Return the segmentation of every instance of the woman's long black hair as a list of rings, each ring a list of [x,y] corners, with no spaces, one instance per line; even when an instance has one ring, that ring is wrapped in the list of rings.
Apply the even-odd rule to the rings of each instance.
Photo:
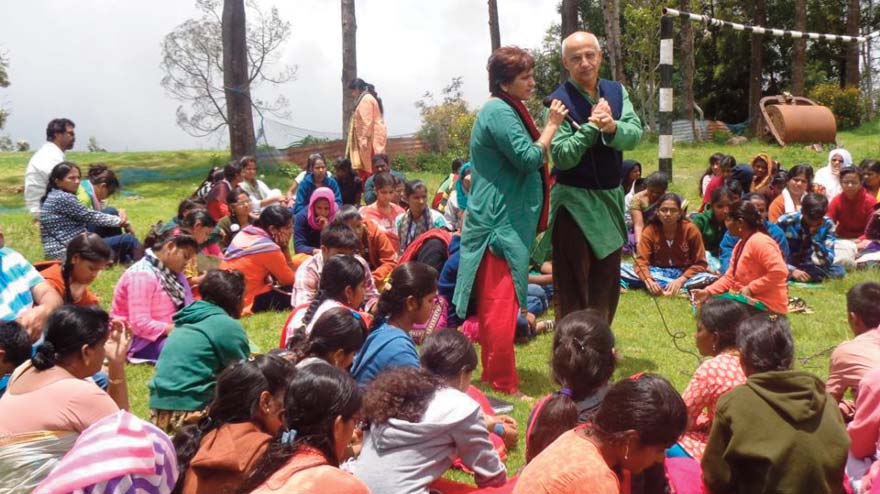
[[[69,242],[66,253],[65,261],[62,267],[62,273],[65,289],[63,296],[64,304],[74,303],[70,287],[73,267],[72,261],[74,256],[78,256],[80,260],[96,262],[109,262],[112,257],[112,251],[106,242],[98,235],[94,233],[84,232],[76,236]]]
[[[41,205],[45,202],[50,192],[55,189],[59,189],[55,182],[58,180],[63,180],[70,172],[73,169],[80,171],[80,175],[82,175],[80,167],[72,162],[64,161],[57,164],[50,173],[44,194],[39,201]]]
[[[382,100],[378,95],[374,85],[368,83],[362,79],[356,78],[349,82],[348,89],[353,90],[364,91],[370,94],[377,100],[380,111],[384,116],[384,106]]]

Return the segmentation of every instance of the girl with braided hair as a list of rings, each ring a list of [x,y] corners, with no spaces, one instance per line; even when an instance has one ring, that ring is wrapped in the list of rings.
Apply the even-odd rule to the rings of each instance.
[[[357,352],[361,349],[367,334],[367,326],[362,315],[345,307],[335,307],[328,310],[316,319],[313,329],[307,334],[302,327],[295,330],[286,344],[292,355],[290,359],[300,367],[317,362],[326,362],[346,372],[351,365]]]
[[[81,306],[91,306],[98,305],[99,301],[97,296],[88,288],[96,279],[100,272],[108,266],[112,257],[111,249],[103,239],[96,233],[83,232],[74,237],[68,245],[64,262],[58,261],[46,261],[35,266],[46,281],[59,293],[65,304],[71,304]]]

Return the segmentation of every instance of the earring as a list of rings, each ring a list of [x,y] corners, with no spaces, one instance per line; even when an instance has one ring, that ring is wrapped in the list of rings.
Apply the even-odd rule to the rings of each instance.
[[[625,451],[624,460],[628,460],[628,455],[629,445],[627,444]]]

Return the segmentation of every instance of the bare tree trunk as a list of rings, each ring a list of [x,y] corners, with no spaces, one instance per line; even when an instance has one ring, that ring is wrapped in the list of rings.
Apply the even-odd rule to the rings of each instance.
[[[760,113],[759,104],[763,90],[763,35],[751,33],[751,67],[749,87],[749,108],[750,130],[752,134],[757,137],[763,124]],[[754,7],[753,25],[760,26],[765,26],[766,22],[766,0],[755,0]]]
[[[246,35],[246,24],[244,0],[224,0],[222,16],[223,71],[231,153],[234,159],[247,154],[254,154],[256,149],[249,83],[249,65]]]
[[[560,43],[570,35],[579,30],[579,21],[578,0],[562,0],[560,10],[561,16]],[[568,73],[562,68],[559,75],[559,83],[564,83],[568,77]]]
[[[684,99],[684,107],[687,120],[691,123],[692,130],[695,141],[701,140],[701,135],[698,131],[698,127],[695,121],[694,108],[695,100],[693,83],[694,84],[695,61],[694,56],[694,37],[692,25],[690,19],[681,19],[681,27],[680,31],[681,41],[681,65]],[[680,0],[679,5],[682,10],[686,11],[690,11],[690,0]]]
[[[792,93],[796,96],[804,96],[804,91],[805,79],[804,79],[806,47],[807,40],[804,38],[794,40],[793,48],[792,75]],[[794,30],[801,32],[806,31],[806,0],[796,0],[795,5],[795,21]]]
[[[355,13],[355,0],[341,0],[342,53],[343,64],[341,77],[342,81],[342,131],[343,139],[347,139],[350,119],[354,109],[354,100],[348,87],[349,83],[357,77],[356,29],[357,29]]]
[[[497,0],[488,0],[490,34],[491,44],[491,49],[493,53],[501,46],[500,37],[500,30],[498,13]]]
[[[852,42],[846,45],[845,78],[845,86],[858,88],[860,76],[859,65],[859,46],[857,42]],[[850,36],[859,36],[860,32],[860,0],[848,0],[846,33]]]
[[[869,119],[875,118],[875,98],[873,84],[873,58],[872,49],[873,39],[862,43],[862,53],[864,70],[865,90],[869,103]],[[873,0],[868,0],[868,13],[874,12]]]
[[[620,7],[619,0],[607,0],[603,2],[603,18],[604,22],[608,55],[612,76],[615,80],[625,84],[626,80],[623,61],[621,44],[620,15]]]

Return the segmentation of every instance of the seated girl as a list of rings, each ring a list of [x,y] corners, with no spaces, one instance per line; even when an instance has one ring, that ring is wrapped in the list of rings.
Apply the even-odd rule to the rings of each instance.
[[[880,201],[880,161],[873,159],[866,159],[861,162],[859,167],[863,174],[865,190],[877,200]]]
[[[731,155],[723,155],[719,161],[720,174],[713,176],[702,195],[702,202],[698,212],[703,211],[710,200],[715,189],[723,186],[729,181],[734,179],[734,175],[738,166],[735,157]],[[748,180],[744,181],[741,187],[747,189],[751,182],[751,175]]]
[[[296,256],[301,262],[293,262],[297,266],[306,258],[320,251],[320,237],[322,229],[335,219],[337,209],[333,193],[329,188],[319,187],[311,196],[308,207],[299,212],[294,219],[294,244]]]
[[[362,401],[360,392],[355,382],[344,372],[330,365],[314,364],[299,368],[289,381],[284,401],[282,433],[275,436],[257,463],[253,473],[239,491],[257,494],[283,493],[288,494],[369,494],[370,490],[362,481],[339,468],[360,416]]]
[[[384,287],[385,281],[392,271],[398,265],[397,252],[385,232],[381,231],[378,225],[375,221],[363,218],[356,208],[350,205],[345,205],[339,211],[334,221],[348,225],[356,234],[358,241],[357,254],[368,262],[376,288],[380,290]]]
[[[364,403],[364,419],[367,424],[360,453],[352,468],[353,473],[375,492],[393,492],[403,494],[428,494],[433,487],[441,491],[454,482],[441,481],[439,485],[432,486],[453,463],[452,457],[458,455],[466,467],[474,472],[474,479],[478,487],[498,486],[507,482],[506,468],[488,438],[488,431],[478,404],[464,393],[469,385],[472,372],[477,367],[477,355],[471,346],[471,352],[462,356],[459,374],[451,383],[416,368],[401,368],[384,371],[367,387]]]
[[[693,214],[690,219],[698,229],[701,235],[709,269],[715,272],[720,271],[720,243],[727,230],[725,224],[732,203],[738,201],[739,197],[734,195],[728,187],[722,186],[714,190],[710,199],[708,208],[701,212]]]
[[[711,357],[698,367],[683,393],[683,398],[690,418],[687,430],[674,447],[668,452],[668,456],[689,456],[699,462],[702,458],[711,425],[714,419],[716,403],[719,397],[735,387],[747,382],[740,361],[740,355],[736,345],[736,331],[739,323],[755,313],[749,306],[730,299],[714,298],[705,303],[700,309],[696,339],[696,347],[701,355]]]
[[[131,338],[128,328],[120,321],[111,321],[107,313],[98,307],[83,307],[67,305],[54,310],[47,321],[43,341],[29,361],[17,368],[10,378],[7,390],[0,399],[0,436],[23,434],[42,431],[81,432],[99,420],[129,406],[125,372],[125,358]],[[109,387],[107,393],[86,379],[101,370],[105,358],[108,359]]]
[[[525,458],[528,463],[560,436],[577,425],[591,421],[608,390],[608,383],[616,367],[617,360],[614,348],[615,338],[606,320],[595,311],[583,310],[568,314],[559,322],[554,335],[551,366],[553,380],[561,387],[560,391],[544,397],[535,405],[530,416],[527,429]]]
[[[463,216],[467,208],[468,200],[468,195],[470,191],[472,178],[471,176],[472,168],[472,164],[468,163],[461,167],[459,176],[455,183],[452,191],[448,197],[443,214],[450,229],[454,231],[460,231],[463,224]]]
[[[293,376],[293,365],[280,357],[264,355],[251,360],[241,360],[224,369],[217,378],[216,388],[206,414],[198,423],[180,428],[174,436],[180,473],[176,489],[181,494],[211,494],[221,492],[235,492],[253,472],[256,462],[265,454],[270,442],[282,427],[281,415],[288,383]]]
[[[241,312],[244,283],[243,275],[239,272],[212,270],[206,276],[201,288],[202,299],[187,306],[174,315],[174,328],[170,333],[156,364],[156,371],[148,385],[150,396],[151,421],[168,433],[172,433],[183,423],[201,416],[213,397],[218,373],[231,363],[247,358],[250,352],[248,339],[238,319]]]
[[[76,195],[80,182],[80,168],[71,162],[62,162],[55,166],[50,174],[45,193],[41,200],[40,217],[40,232],[46,259],[63,259],[67,245],[75,236],[86,231],[90,227],[128,227],[128,221],[123,211],[119,216],[108,214],[85,207],[77,199]],[[116,260],[122,263],[129,263],[141,258],[142,246],[132,234],[127,233],[104,238],[114,253]]]
[[[221,251],[225,252],[237,234],[245,227],[252,223],[252,219],[251,215],[252,205],[250,198],[247,192],[240,188],[234,188],[227,197],[227,201],[229,214],[220,219],[217,223],[217,227]]]
[[[311,332],[307,334],[301,329],[295,330],[287,343],[287,349],[291,351],[290,358],[299,367],[316,362],[323,361],[347,372],[353,361],[357,352],[362,348],[367,332],[367,325],[361,315],[344,307],[336,307],[328,310],[317,319]]]
[[[77,192],[77,199],[87,208],[113,215],[125,214],[125,210],[119,210],[106,205],[106,200],[120,189],[121,185],[114,171],[105,164],[101,163],[89,164],[86,179],[81,178],[80,186]],[[96,233],[103,237],[113,237],[125,233],[123,229],[118,227],[105,227],[89,226],[89,231]]]
[[[444,213],[448,199],[454,188],[461,168],[466,164],[464,160],[460,158],[456,158],[452,160],[450,174],[443,180],[435,193],[431,203],[432,208]]]
[[[643,229],[649,224],[656,214],[656,206],[659,199],[667,192],[668,184],[668,177],[663,172],[655,172],[647,176],[644,182],[645,189],[633,195],[630,207],[630,213],[633,225],[634,239],[634,244],[638,245]]]
[[[737,331],[737,344],[747,381],[746,385],[736,387],[718,399],[714,418],[701,464],[703,482],[710,492],[752,493],[765,492],[791,492],[834,493],[843,492],[843,466],[846,460],[849,441],[844,423],[836,402],[826,391],[822,380],[807,372],[791,369],[794,359],[794,345],[787,318],[773,314],[758,314],[743,321]]]
[[[652,295],[675,296],[683,289],[689,289],[713,281],[716,277],[707,271],[707,263],[700,233],[696,226],[683,217],[680,200],[676,194],[666,193],[658,201],[659,205],[656,216],[642,233],[637,249],[633,265],[624,262],[621,266],[621,284],[634,288],[647,288]]]
[[[12,320],[10,321],[0,321],[0,398],[5,392],[12,372],[19,366],[29,360],[32,354],[32,347],[29,335],[17,321]]]
[[[665,449],[674,444],[687,425],[687,412],[681,397],[668,381],[656,375],[641,374],[618,381],[609,389],[591,423],[580,426],[563,434],[526,465],[518,479],[513,494],[617,494],[621,492],[621,470],[637,474],[663,461]]]
[[[767,220],[767,208],[768,202],[765,195],[757,193],[750,193],[743,196],[742,200],[750,202],[755,206],[761,218],[767,234],[777,243],[784,257],[787,257],[789,253],[788,243],[782,230],[774,223]],[[720,271],[722,274],[726,272],[730,265],[732,254],[736,244],[741,239],[727,231],[722,239],[720,249]]]
[[[278,189],[271,189],[262,181],[257,178],[257,160],[255,156],[244,156],[239,161],[242,173],[242,179],[238,186],[249,195],[253,213],[258,216],[263,208],[273,204],[281,204],[286,207],[290,207],[287,203],[287,197]]]
[[[428,319],[434,307],[437,287],[437,272],[429,266],[415,262],[399,265],[392,273],[390,279],[390,286],[381,294],[370,333],[365,342],[363,347],[356,357],[351,371],[352,375],[360,385],[364,386],[382,372],[393,367],[419,367],[419,357],[413,340],[409,333],[415,324],[424,324]]]
[[[768,217],[771,222],[776,223],[782,215],[800,211],[802,198],[813,189],[813,170],[811,166],[807,164],[799,164],[792,167],[788,172],[786,180],[786,185],[781,194],[774,199],[770,205],[768,211]]]
[[[243,316],[270,310],[287,310],[290,306],[290,293],[294,280],[293,262],[290,253],[290,241],[293,231],[291,212],[276,203],[263,209],[258,220],[253,224],[242,229],[233,240],[226,252],[224,259],[220,264],[220,269],[230,269],[244,273],[245,279],[244,305]]]
[[[342,205],[348,205],[359,206],[364,192],[364,185],[360,176],[353,172],[351,160],[347,158],[342,157],[335,159],[334,166],[334,177],[339,185],[342,198]]]
[[[218,256],[222,254],[217,243],[220,239],[212,236],[217,223],[205,209],[194,209],[186,214],[178,223],[179,232],[190,234],[198,244],[199,248],[195,257],[191,258],[184,270],[184,276],[193,292],[194,297],[198,298],[198,293],[199,286],[204,278],[205,272],[200,269],[200,262],[215,266],[218,261]]]
[[[196,254],[199,245],[194,238],[186,233],[171,230],[155,237],[155,243],[150,244],[142,259],[128,268],[122,275],[116,285],[110,312],[113,317],[128,321],[134,336],[128,357],[139,362],[156,362],[168,336],[174,327],[172,316],[193,301],[192,293],[182,271]]]
[[[877,201],[862,185],[862,173],[857,167],[843,167],[839,173],[839,177],[842,189],[842,193],[830,201],[827,215],[836,225],[835,232],[839,241],[842,239],[857,240],[864,235],[869,220],[874,212],[874,207]]]
[[[88,287],[97,279],[100,272],[106,268],[111,260],[111,250],[104,240],[96,233],[83,232],[72,239],[68,245],[64,263],[57,261],[49,261],[35,266],[43,277],[62,298],[65,304],[72,304],[82,306],[89,306],[98,305],[99,299]]]
[[[745,192],[757,193],[764,194],[768,192],[772,184],[772,180],[776,173],[776,168],[775,163],[767,153],[759,153],[752,158],[750,165],[753,171],[753,177],[749,189]]]
[[[297,330],[302,330],[306,335],[310,334],[315,323],[325,311],[338,307],[343,307],[356,311],[360,310],[363,305],[365,294],[365,272],[362,264],[352,256],[344,255],[335,255],[325,262],[321,274],[318,293],[311,302],[294,308],[285,324],[282,339],[282,347],[286,346],[287,342]]]
[[[823,194],[811,193],[804,197],[801,212],[793,213],[782,216],[777,223],[784,233],[789,244],[789,256],[786,260],[791,279],[802,282],[821,282],[829,278],[842,278],[845,274],[844,268],[835,262],[835,250],[836,236],[833,222],[826,216],[828,209],[828,200]]]
[[[709,185],[713,178],[722,176],[722,172],[720,164],[725,155],[722,153],[713,153],[709,159],[709,165],[700,178],[699,187],[699,197],[703,197],[705,195]]]
[[[297,188],[295,202],[291,212],[294,216],[306,209],[310,202],[311,197],[315,190],[319,188],[329,188],[333,193],[337,207],[341,207],[343,203],[340,189],[338,184],[334,178],[328,175],[327,170],[327,166],[324,157],[319,153],[313,153],[308,158],[307,173],[302,181]]]
[[[404,213],[404,209],[397,204],[398,196],[395,190],[395,179],[389,172],[374,174],[374,181],[376,193],[376,202],[360,208],[360,212],[364,219],[374,221],[382,232],[386,234],[396,253],[400,252],[399,238],[396,223],[396,219]]]
[[[637,161],[628,159],[623,161],[622,186],[624,195],[634,195],[636,182],[642,177],[642,165]]]
[[[766,233],[763,220],[756,206],[750,201],[741,201],[734,204],[727,221],[728,233],[739,238],[733,250],[729,267],[723,276],[706,288],[692,291],[693,300],[699,304],[707,300],[710,296],[729,293],[743,297],[744,301],[779,314],[787,314],[788,300],[788,270],[785,259],[776,241]]]
[[[402,254],[413,241],[422,234],[434,228],[449,228],[446,220],[442,214],[428,207],[427,200],[427,188],[421,180],[406,181],[404,191],[406,200],[409,207],[407,211],[398,216],[395,221],[396,229],[399,241],[398,252]]]

